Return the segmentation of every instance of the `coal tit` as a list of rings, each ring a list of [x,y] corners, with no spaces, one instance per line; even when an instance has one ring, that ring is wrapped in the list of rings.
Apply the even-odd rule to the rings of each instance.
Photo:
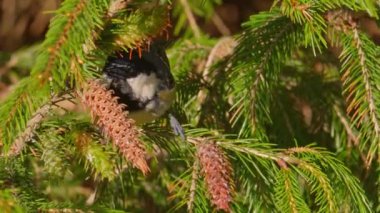
[[[175,95],[174,90],[175,84],[174,79],[171,73],[169,62],[163,47],[155,43],[145,50],[135,50],[119,52],[109,57],[103,69],[103,75],[108,87],[114,91],[114,95],[119,97],[118,102],[127,105],[127,109],[130,113],[128,116],[136,121],[137,124],[149,122],[163,115],[169,108]],[[175,134],[185,139],[184,131],[179,123],[173,115],[169,114],[169,120]]]

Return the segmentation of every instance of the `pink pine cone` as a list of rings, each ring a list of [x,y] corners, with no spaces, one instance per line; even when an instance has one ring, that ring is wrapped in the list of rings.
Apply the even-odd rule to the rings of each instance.
[[[122,154],[131,162],[133,166],[141,170],[145,174],[150,171],[145,158],[146,154],[144,146],[139,140],[139,132],[136,128],[134,120],[128,118],[124,109],[125,105],[118,104],[117,97],[113,97],[113,91],[108,89],[98,81],[90,81],[87,88],[84,91],[82,97],[82,102],[90,109],[92,117],[97,118],[97,124],[101,127],[106,135],[111,138],[113,142],[119,149]]]
[[[198,149],[197,153],[199,158],[202,171],[204,175],[211,201],[216,207],[217,209],[221,210],[230,211],[230,203],[232,200],[232,185],[231,176],[232,170],[230,164],[220,148],[214,143],[207,143],[207,141],[203,141],[203,143],[198,144]]]

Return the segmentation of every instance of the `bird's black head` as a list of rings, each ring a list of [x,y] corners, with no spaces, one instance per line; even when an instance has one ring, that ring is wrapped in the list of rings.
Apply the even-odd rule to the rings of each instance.
[[[169,107],[173,99],[174,89],[175,84],[174,79],[170,71],[170,65],[163,46],[157,43],[153,43],[149,48],[142,49],[141,52],[137,49],[126,51],[117,52],[108,58],[107,62],[103,70],[105,79],[109,84],[111,88],[119,98],[119,102],[127,105],[129,111],[134,111],[143,110],[148,111],[156,115],[162,115]]]
[[[152,44],[147,48],[141,50],[141,56],[135,48],[132,53],[128,52],[123,53],[127,55],[127,59],[125,59],[125,55],[123,60],[129,60],[129,61],[137,66],[139,70],[144,70],[148,74],[153,71],[162,81],[161,87],[164,87],[161,89],[170,89],[174,88],[175,84],[174,79],[171,73],[169,61],[166,54],[164,45],[160,43],[156,42]]]

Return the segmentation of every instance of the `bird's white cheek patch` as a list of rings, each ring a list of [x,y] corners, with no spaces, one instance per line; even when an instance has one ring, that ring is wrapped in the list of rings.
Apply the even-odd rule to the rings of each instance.
[[[143,100],[148,100],[152,99],[156,92],[157,88],[159,84],[159,79],[155,76],[157,75],[153,73],[149,75],[144,74],[140,74],[134,78],[128,79],[127,78],[127,82],[131,88],[135,97],[135,98],[145,101]]]

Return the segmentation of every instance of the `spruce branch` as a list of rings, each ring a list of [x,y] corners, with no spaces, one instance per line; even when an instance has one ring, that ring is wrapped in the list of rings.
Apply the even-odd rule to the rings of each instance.
[[[324,37],[324,33],[326,32],[327,25],[321,13],[321,9],[313,1],[309,1],[288,0],[282,1],[281,8],[282,13],[291,19],[293,23],[299,24],[303,27],[304,39],[304,44],[306,47],[311,46],[315,56],[317,48],[321,53],[322,48],[327,47],[327,43]]]
[[[70,149],[71,147],[70,141],[68,139],[65,134],[67,130],[63,128],[58,130],[56,129],[48,129],[49,133],[47,134],[38,134],[38,145],[42,153],[38,153],[35,157],[39,157],[43,164],[43,171],[47,173],[51,178],[49,179],[59,178],[59,179],[67,175],[73,174],[69,163],[73,157]]]
[[[334,121],[333,124],[333,128],[331,131],[331,133],[333,137],[337,137],[338,143],[344,142],[346,142],[341,140],[346,140],[348,149],[352,147],[356,148],[359,153],[360,157],[363,162],[367,162],[365,152],[364,154],[360,148],[360,143],[358,131],[352,124],[349,118],[341,107],[336,103],[333,106],[333,116],[335,116],[338,118],[339,122],[338,126],[334,125]],[[368,169],[368,166],[366,166],[366,169]]]
[[[365,11],[372,17],[373,17],[377,18],[378,16],[375,1],[369,0],[360,0],[356,1],[344,0],[312,0],[311,2],[318,7],[320,11],[325,12],[328,10],[332,10],[336,9],[347,8],[353,11]]]
[[[114,157],[118,154],[112,151],[112,147],[108,144],[102,143],[103,137],[99,134],[98,129],[94,128],[89,117],[78,113],[69,112],[63,115],[54,115],[42,123],[35,136],[37,143],[36,157],[41,156],[40,157],[44,164],[44,168],[51,176],[68,174],[64,172],[79,165],[83,167],[83,171],[89,172],[95,180],[101,180],[106,179],[110,181],[116,176],[115,162]],[[69,164],[73,159],[79,163],[73,164]]]
[[[249,21],[242,25],[247,29],[238,40],[239,43],[235,50],[234,56],[232,59],[234,68],[230,78],[233,86],[233,93],[236,98],[235,103],[231,109],[232,114],[231,121],[235,125],[240,122],[249,127],[245,132],[254,132],[258,125],[262,125],[270,121],[268,109],[268,105],[271,98],[270,91],[276,81],[280,72],[280,65],[300,43],[301,33],[300,28],[292,23],[290,19],[283,16],[278,10],[274,10],[270,12],[265,12],[252,16]],[[241,118],[245,118],[242,122]],[[255,37],[255,39],[250,38]]]
[[[41,47],[41,51],[38,56],[29,78],[24,79],[8,99],[3,102],[0,108],[0,118],[7,116],[6,120],[1,119],[0,126],[3,143],[8,146],[19,135],[20,138],[14,146],[14,152],[17,153],[21,148],[24,140],[29,139],[32,131],[35,128],[33,123],[39,123],[42,118],[35,113],[39,108],[43,111],[48,111],[44,104],[49,103],[49,98],[50,88],[48,84],[49,79],[53,79],[53,92],[57,94],[67,90],[67,86],[72,87],[81,83],[87,75],[94,75],[82,67],[85,60],[86,48],[82,48],[82,44],[92,44],[95,38],[92,34],[94,30],[101,29],[103,24],[102,18],[108,5],[107,0],[65,0],[52,20],[44,42]],[[32,119],[36,119],[29,122],[28,126],[27,122]]]
[[[376,106],[375,107],[375,102],[373,94],[372,87],[370,80],[370,72],[366,64],[365,63],[366,60],[368,60],[362,46],[362,41],[360,37],[359,38],[359,33],[356,27],[353,31],[354,36],[353,38],[356,45],[359,57],[360,64],[362,68],[361,69],[363,75],[363,79],[365,86],[366,92],[366,96],[369,108],[369,115],[375,129],[375,138],[378,138],[380,135],[380,126],[378,117],[377,112],[378,110]],[[349,107],[349,111],[353,108]]]
[[[65,84],[69,81],[69,87],[77,86],[81,85],[90,73],[86,73],[86,70],[82,68],[79,72],[72,73],[74,65],[80,67],[86,60],[86,52],[88,48],[82,48],[83,44],[91,44],[95,43],[96,35],[94,37],[94,32],[103,28],[105,12],[109,4],[108,0],[65,0],[52,20],[40,53],[37,58],[36,64],[33,68],[31,75],[39,80],[41,84],[45,84],[49,78],[53,78],[55,88],[57,92],[68,85]]]
[[[309,162],[301,161],[297,166],[301,172],[301,174],[311,186],[311,192],[315,194],[316,198],[315,201],[318,206],[320,206],[319,212],[337,212],[338,208],[335,200],[334,191],[326,174],[323,173],[318,166],[313,164]]]
[[[282,167],[278,173],[276,178],[275,193],[276,207],[282,212],[294,212],[292,213],[301,212],[311,212],[304,200],[300,190],[299,183],[296,176],[290,169],[286,167]]]
[[[329,171],[332,172],[334,178],[328,182],[334,182],[333,186],[335,191],[342,191],[343,189],[342,195],[345,197],[340,200],[337,199],[336,201],[344,201],[346,205],[350,205],[350,208],[355,209],[360,212],[367,212],[371,210],[371,207],[368,200],[364,194],[364,190],[360,186],[358,179],[352,175],[351,171],[338,159],[331,153],[321,148],[307,146],[305,147],[295,147],[287,149],[284,153],[291,157],[296,157],[302,159],[301,163],[305,163],[310,164],[306,167],[313,166],[316,162],[323,167],[325,171]],[[320,169],[316,168],[311,170],[317,171]],[[349,197],[346,195],[349,194]]]
[[[334,210],[339,208],[338,202],[341,202],[349,206],[351,209],[365,212],[371,209],[369,202],[364,195],[364,192],[358,181],[347,167],[333,155],[324,149],[310,146],[289,148],[285,150],[275,150],[269,149],[268,145],[260,143],[252,143],[252,141],[239,139],[232,141],[219,139],[217,145],[231,151],[237,155],[242,157],[245,155],[254,156],[257,162],[263,161],[267,162],[268,160],[276,163],[280,162],[287,167],[292,168],[304,178],[312,188],[311,193],[315,193],[318,198],[317,201],[320,211],[327,210],[334,212]],[[188,140],[193,140],[189,136]],[[340,193],[336,193],[338,190]]]
[[[114,163],[111,159],[110,152],[106,150],[96,141],[97,137],[94,137],[91,133],[82,131],[84,132],[77,131],[79,132],[73,132],[75,145],[80,154],[81,159],[84,159],[84,169],[91,171],[94,175],[94,179],[105,179],[112,180],[116,175]]]
[[[48,85],[45,85],[42,87],[34,81],[34,79],[29,78],[25,78],[20,82],[7,99],[2,102],[0,106],[0,128],[1,140],[5,147],[9,147],[13,143],[15,139],[18,135],[22,135],[27,125],[27,121],[35,115],[34,112],[39,109],[39,107],[49,102],[50,90]]]
[[[42,210],[42,212],[57,213],[94,213],[94,211],[84,210],[86,209],[72,208],[50,208]]]
[[[375,18],[377,11],[374,0],[291,0],[277,1],[277,6],[269,11],[254,15],[244,25],[244,31],[235,39],[227,38],[218,40],[200,36],[191,40],[178,40],[169,51],[172,72],[176,79],[177,101],[172,109],[187,126],[187,143],[178,143],[169,130],[165,118],[146,125],[142,136],[123,105],[119,105],[114,93],[97,80],[91,80],[98,76],[106,58],[120,49],[140,49],[170,27],[168,8],[160,3],[168,1],[78,0],[65,0],[53,21],[31,77],[24,80],[0,107],[0,143],[17,151],[26,144],[16,142],[21,138],[38,140],[30,149],[30,155],[23,158],[0,159],[0,180],[5,188],[16,188],[3,196],[0,189],[0,198],[8,209],[9,200],[27,206],[27,210],[54,211],[111,211],[117,209],[139,210],[151,206],[165,212],[173,201],[172,211],[203,212],[210,209],[241,212],[372,212],[377,203],[371,203],[366,196],[374,196],[372,173],[368,180],[372,183],[359,182],[346,165],[356,171],[362,171],[361,164],[354,161],[356,154],[369,153],[380,160],[379,133],[374,122],[380,123],[379,100],[378,47],[361,32],[355,20],[341,14],[330,20],[328,10],[345,7],[355,11],[365,11]],[[46,117],[56,106],[47,104],[55,99],[48,94],[60,94],[73,89],[78,91],[77,95],[92,114],[93,122],[82,111]],[[307,52],[322,50],[331,39],[342,47],[342,74],[340,79],[333,57],[326,59],[333,69],[317,69],[330,54],[318,55],[315,61]],[[186,0],[195,21],[206,18],[220,0]],[[178,0],[173,15],[179,18],[175,30],[186,28],[187,19],[182,3]],[[54,202],[55,190],[64,193],[71,190],[91,190],[80,197],[64,196],[66,202]],[[325,97],[341,100],[340,87],[342,80],[349,113],[344,113],[343,105]],[[296,110],[286,108],[289,102],[277,107],[285,95],[291,101],[305,100],[306,104],[296,104]],[[120,172],[130,165],[137,168],[145,174],[151,170],[151,174],[142,181],[138,171]],[[310,111],[309,122],[302,122],[298,117],[297,110]],[[305,145],[311,140],[326,145],[328,149]],[[159,150],[147,160],[145,143],[150,149]],[[338,158],[352,154],[352,160],[343,163]],[[65,173],[65,179],[60,179],[57,187],[47,180],[61,178]],[[356,153],[347,150],[351,144],[361,147]],[[289,148],[294,136],[301,145]],[[42,190],[46,187],[44,194],[33,194],[30,189]],[[49,78],[53,79],[53,92],[46,82]],[[83,208],[87,197],[93,207]],[[284,124],[295,134],[288,137]],[[193,36],[191,27],[187,27],[185,34]],[[284,112],[288,123],[278,119]],[[94,185],[92,178],[106,180]],[[127,160],[120,162],[116,150]],[[294,76],[287,76],[290,69],[297,71]],[[338,149],[338,157],[328,151]],[[322,75],[317,81],[311,83],[316,75]],[[276,148],[279,139],[286,142]],[[326,40],[325,32],[334,37]],[[174,192],[167,200],[163,195]],[[330,143],[334,138],[336,142],[336,148]],[[72,186],[72,182],[79,183],[80,187]],[[39,171],[47,171],[52,174],[46,175]],[[199,2],[204,2],[201,8],[197,8]],[[376,167],[377,182],[380,173]],[[336,32],[325,31],[333,27]],[[362,183],[369,192],[362,190]],[[79,164],[71,164],[74,158]],[[232,180],[232,168],[236,179]],[[298,49],[303,45],[310,48]],[[379,162],[372,162],[377,168]],[[201,129],[205,126],[212,129]]]
[[[380,211],[380,190],[379,191],[378,189],[380,189],[380,164],[380,160],[377,161],[378,165],[375,172],[376,172],[377,179],[376,181],[376,185],[375,185],[377,189],[377,197],[377,202],[376,211]]]
[[[340,58],[342,64],[341,73],[341,78],[344,88],[343,92],[346,97],[347,107],[347,111],[351,118],[353,124],[359,128],[360,134],[359,136],[361,148],[368,151],[366,163],[368,168],[371,164],[372,160],[377,154],[380,144],[380,91],[376,84],[380,81],[380,76],[377,71],[380,66],[378,62],[378,51],[376,45],[365,35],[359,32],[357,23],[349,12],[342,11],[337,11],[328,13],[327,19],[333,28],[331,33],[332,39],[336,41],[343,49],[341,53]]]
[[[380,111],[378,107],[380,104],[375,104],[375,100],[374,93],[375,89],[377,94],[380,90],[379,90],[372,86],[373,84],[370,79],[371,77],[371,73],[369,69],[366,64],[366,61],[372,59],[367,59],[367,56],[362,46],[362,40],[359,35],[358,29],[354,28],[353,31],[353,38],[357,48],[362,73],[363,79],[365,85],[366,97],[368,104],[369,110],[368,115],[372,123],[374,130],[374,135],[371,135],[375,143],[374,148],[372,149],[367,157],[368,165],[370,165],[373,158],[377,153],[376,150],[380,148],[380,124],[379,115]],[[349,112],[352,108],[350,109],[351,104],[348,108]],[[380,101],[376,102],[380,103]],[[371,144],[371,148],[373,147]],[[360,125],[360,120],[359,123]]]
[[[116,50],[125,49],[132,49],[139,48],[146,45],[149,46],[153,39],[159,36],[159,35],[168,34],[168,29],[171,27],[169,10],[168,6],[160,5],[152,9],[141,8],[128,13],[116,13],[107,25],[104,30],[100,35],[100,39],[97,43],[99,48],[104,52],[109,54]]]
[[[113,97],[113,91],[108,89],[99,81],[89,81],[87,88],[84,89],[82,94],[78,94],[80,97],[84,105],[90,109],[92,117],[96,119],[96,123],[102,128],[104,133],[111,138],[114,144],[125,157],[128,160],[132,163],[132,165],[140,170],[145,174],[149,173],[149,168],[146,161],[146,154],[144,146],[139,139],[140,132],[137,129],[133,120],[127,117],[125,107],[117,102],[117,97]]]
[[[207,87],[212,89],[205,89],[207,88],[200,89],[197,95],[197,108],[201,115],[203,110],[210,95],[208,90],[212,90],[216,83],[215,76],[218,75],[217,71],[222,72],[227,70],[227,68],[220,70],[213,70],[213,66],[220,62],[224,59],[226,60],[230,57],[233,52],[234,48],[236,47],[237,43],[233,38],[229,37],[224,37],[219,40],[210,51],[203,69],[200,74],[202,79],[201,79],[203,84],[207,85]],[[226,66],[230,66],[230,64]]]
[[[57,61],[58,59],[58,54],[60,50],[65,43],[67,39],[69,30],[73,27],[74,20],[76,20],[79,15],[86,6],[86,2],[85,0],[81,0],[78,2],[76,2],[76,5],[74,9],[68,14],[64,14],[68,17],[66,21],[65,25],[62,30],[62,32],[57,38],[56,42],[48,49],[49,55],[45,69],[44,69],[38,77],[41,79],[42,83],[45,83],[47,80],[51,75],[52,69],[56,59]],[[67,0],[65,3],[68,2]]]
[[[199,122],[199,116],[193,116],[196,111],[199,112],[198,108],[194,108],[191,106],[200,106],[197,102],[197,95],[205,86],[201,74],[197,74],[204,70],[205,59],[209,54],[215,42],[207,39],[205,42],[195,43],[193,40],[183,40],[177,41],[174,48],[169,49],[168,53],[168,57],[171,62],[172,73],[176,81],[176,94],[177,92],[176,100],[173,107],[179,115],[187,116],[188,121],[196,123]]]
[[[19,133],[19,134],[14,141],[11,146],[9,151],[5,155],[9,157],[18,155],[22,151],[25,146],[26,143],[30,141],[33,137],[35,133],[35,132],[40,126],[44,118],[46,118],[51,110],[54,108],[56,108],[58,103],[65,101],[71,101],[72,97],[69,95],[62,95],[60,96],[56,95],[52,97],[52,98],[49,102],[43,105],[38,109],[37,109],[28,121],[27,120],[26,126],[23,132]]]
[[[280,7],[283,14],[290,18],[293,22],[302,25],[304,29],[304,43],[306,47],[311,46],[315,56],[316,54],[316,49],[318,49],[320,53],[323,48],[327,47],[327,42],[324,35],[327,31],[327,25],[326,21],[323,17],[323,13],[330,9],[340,8],[343,7],[347,7],[353,10],[362,10],[367,11],[368,14],[374,17],[377,17],[375,2],[371,1],[363,0],[358,1],[336,0],[331,1],[325,0],[320,0],[316,1],[312,0],[306,1],[290,0],[286,0],[281,3]],[[276,0],[275,4],[279,3]]]
[[[288,200],[291,210],[290,212],[294,212],[294,213],[298,212],[297,209],[295,199],[292,194],[290,187],[291,184],[289,179],[286,176],[285,179],[285,191],[286,191],[288,196]],[[281,171],[285,171],[287,170],[283,170]],[[282,200],[280,199],[279,199],[280,201]]]
[[[15,193],[14,190],[3,189],[1,190],[0,191],[0,208],[5,212],[11,212],[22,213],[23,211],[22,205],[19,202],[15,197],[14,194]]]

